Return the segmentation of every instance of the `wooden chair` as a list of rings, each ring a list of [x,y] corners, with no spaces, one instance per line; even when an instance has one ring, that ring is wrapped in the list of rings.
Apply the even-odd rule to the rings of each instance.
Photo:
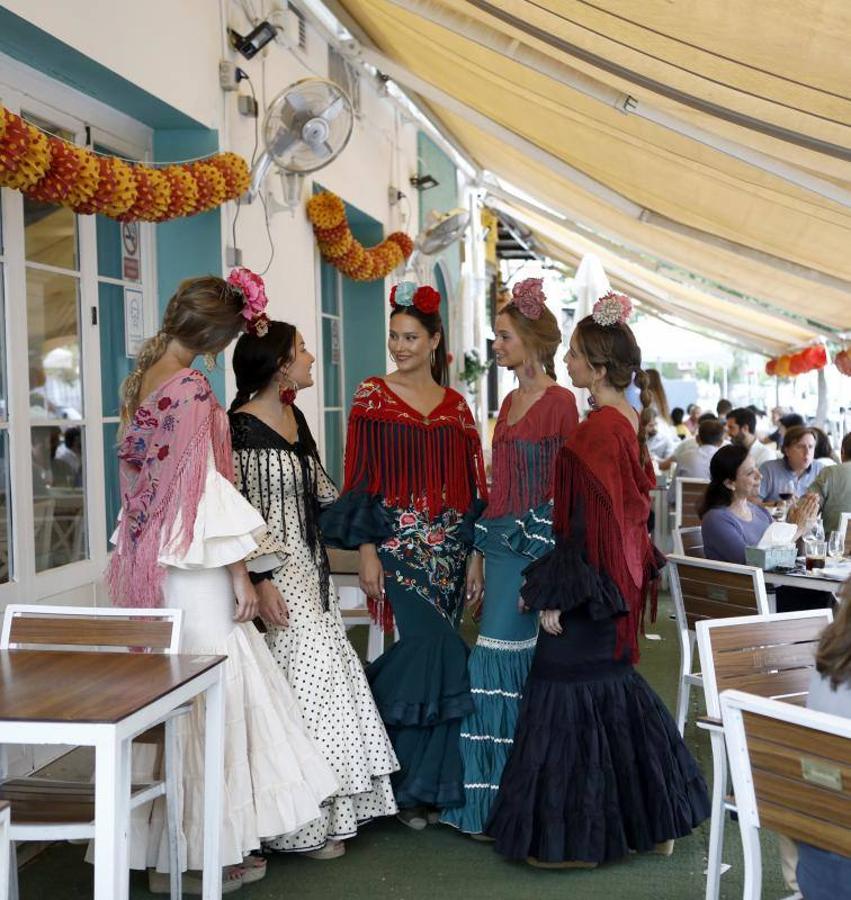
[[[6,607],[0,639],[0,649],[23,649],[30,648],[79,651],[178,653],[183,611],[170,609],[126,609],[25,605],[13,605]],[[11,802],[10,853],[13,899],[18,896],[14,842],[24,840],[62,840],[94,837],[94,784],[90,782],[73,782],[37,777],[7,778],[4,759],[0,754],[0,799]],[[161,724],[135,738],[136,743],[153,744],[159,748],[164,777],[151,783],[131,785],[130,810],[162,796],[166,798],[171,898],[177,900],[181,897],[180,829],[178,798],[177,743],[174,725],[176,716],[189,711],[188,705],[165,718]]]
[[[744,854],[744,900],[761,900],[762,866],[758,828],[763,827],[827,851],[851,857],[851,719],[805,709],[740,691],[728,690],[721,694],[721,707]]]
[[[668,561],[670,588],[677,624],[681,655],[676,718],[678,729],[683,735],[687,715],[691,686],[702,687],[701,673],[692,671],[695,641],[695,622],[708,619],[719,619],[769,613],[763,573],[759,568],[725,563],[686,556],[670,555]]]
[[[675,481],[675,519],[674,526],[676,530],[682,527],[692,527],[701,524],[697,511],[698,507],[704,496],[708,480],[695,478],[677,477]]]
[[[341,601],[340,612],[344,623],[347,628],[362,624],[368,626],[367,661],[372,662],[384,651],[384,633],[380,625],[373,622],[367,605],[366,598],[361,589],[358,575],[359,567],[359,551],[328,548],[331,575],[337,590],[356,594],[358,606],[344,607]]]
[[[725,810],[736,811],[736,802],[731,798],[726,798],[728,777],[725,726],[718,694],[727,689],[745,690],[760,696],[800,705],[805,702],[819,638],[825,626],[832,621],[832,611],[821,610],[698,621],[696,627],[707,715],[697,723],[709,731],[713,760],[712,810],[707,873],[706,900],[718,900],[723,848]]]
[[[673,536],[674,554],[680,556],[684,556],[704,559],[702,531],[701,525],[676,528]]]

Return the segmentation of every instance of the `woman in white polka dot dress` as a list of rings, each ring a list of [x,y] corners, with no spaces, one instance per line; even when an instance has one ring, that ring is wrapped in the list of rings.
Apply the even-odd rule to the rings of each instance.
[[[295,327],[281,322],[271,322],[266,336],[243,335],[236,345],[233,360],[238,392],[230,413],[237,487],[266,520],[284,564],[271,572],[271,579],[258,576],[258,591],[279,591],[288,609],[288,626],[270,626],[265,639],[299,700],[307,729],[341,782],[341,790],[322,807],[323,816],[298,831],[269,842],[270,849],[303,852],[320,859],[336,858],[346,851],[344,841],[356,835],[359,825],[373,818],[397,813],[389,776],[399,767],[360,662],[345,633],[318,525],[319,508],[336,500],[337,490],[324,470],[303,414],[294,404],[296,390],[314,384],[310,369],[314,360]]]

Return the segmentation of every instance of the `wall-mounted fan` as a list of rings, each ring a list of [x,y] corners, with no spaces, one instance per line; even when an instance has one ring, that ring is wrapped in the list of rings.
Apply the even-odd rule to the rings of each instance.
[[[335,83],[321,78],[306,78],[293,83],[275,97],[266,112],[262,128],[264,150],[252,169],[250,186],[245,199],[249,202],[257,196],[270,169],[274,165],[281,173],[285,207],[291,209],[300,204],[303,175],[319,170],[334,160],[346,146],[351,135],[353,124],[353,111],[351,101],[345,92]]]
[[[431,270],[434,257],[463,237],[470,221],[470,211],[459,208],[445,213],[431,212],[426,226],[415,239],[415,248],[406,266],[406,272],[412,272],[420,283],[431,283]]]

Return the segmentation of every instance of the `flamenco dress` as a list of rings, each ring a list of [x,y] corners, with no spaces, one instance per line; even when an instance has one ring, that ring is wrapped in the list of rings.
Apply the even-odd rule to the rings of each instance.
[[[167,381],[141,404],[119,450],[123,504],[107,581],[115,605],[164,607],[184,610],[181,653],[224,655],[225,754],[221,856],[222,866],[238,864],[265,839],[295,831],[322,816],[322,804],[339,790],[338,780],[305,728],[298,702],[253,623],[234,623],[234,593],[228,565],[250,556],[276,560],[277,550],[259,513],[241,496],[225,473],[230,474],[230,443],[226,417],[202,374],[188,368]],[[196,699],[189,713],[176,719],[180,761],[179,800],[182,820],[181,855],[183,868],[203,868],[203,801],[204,703]],[[131,825],[130,862],[132,868],[154,867],[161,872],[168,871],[167,837],[163,827],[163,802],[135,810]],[[155,460],[175,454],[176,467],[153,482],[146,480]],[[152,767],[142,748],[134,758],[134,777]],[[184,436],[176,423],[183,421],[190,426]],[[155,564],[149,571],[144,564],[146,553]]]
[[[524,569],[530,562],[551,550],[555,543],[552,534],[552,486],[554,465],[559,449],[579,421],[572,392],[553,384],[519,421],[508,424],[514,391],[505,398],[495,427],[492,449],[492,474],[489,503],[482,517],[475,524],[475,548],[484,555],[485,591],[478,637],[468,662],[474,709],[461,724],[461,749],[464,772],[464,805],[442,811],[441,821],[471,835],[483,832],[514,737],[520,702],[533,657],[539,620],[534,611],[519,612],[518,605]]]
[[[467,670],[467,648],[457,631],[463,613],[466,561],[472,542],[472,523],[486,494],[483,463],[478,435],[467,404],[457,392],[447,388],[440,404],[425,417],[405,403],[380,377],[363,381],[354,396],[346,448],[346,479],[341,497],[321,514],[322,533],[329,545],[354,549],[365,543],[374,543],[384,570],[385,598],[370,598],[371,608],[386,627],[398,626],[399,640],[367,668],[367,676],[401,768],[391,777],[397,804],[401,809],[422,806],[451,807],[463,803],[463,777],[459,740],[461,719],[473,709]]]
[[[661,560],[650,542],[646,526],[649,509],[650,470],[640,464],[635,432],[627,419],[615,409],[605,406],[582,423],[563,447],[556,465],[554,522],[556,548],[526,568],[522,598],[532,610],[561,610],[561,635],[540,632],[521,707],[514,743],[485,832],[495,839],[495,849],[504,857],[554,863],[570,861],[594,864],[619,859],[631,851],[649,852],[658,844],[688,835],[711,812],[705,782],[665,705],[634,667],[638,659],[637,641],[647,590]]]
[[[322,806],[321,816],[295,832],[265,843],[272,850],[307,851],[321,848],[327,840],[344,840],[355,836],[361,823],[397,812],[389,775],[399,767],[357,654],[347,638],[335,591],[330,583],[329,563],[318,525],[319,509],[337,499],[337,490],[320,463],[310,430],[300,409],[293,407],[298,427],[297,442],[291,443],[255,416],[238,411],[230,416],[236,485],[255,510],[261,514],[270,536],[282,550],[283,562],[265,574],[270,577],[286,602],[290,620],[284,629],[268,624],[265,640],[278,667],[297,696],[307,730],[340,781],[340,789]]]

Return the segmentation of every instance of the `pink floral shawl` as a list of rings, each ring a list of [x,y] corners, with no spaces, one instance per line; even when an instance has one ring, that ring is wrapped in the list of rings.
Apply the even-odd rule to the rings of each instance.
[[[124,435],[118,450],[122,504],[115,549],[106,574],[107,587],[116,606],[155,608],[162,605],[162,586],[166,570],[158,561],[164,537],[172,536],[176,519],[180,511],[180,530],[174,550],[178,553],[185,552],[191,543],[197,510],[205,485],[209,447],[212,442],[216,469],[229,481],[233,482],[233,464],[227,418],[204,375],[192,369],[183,369],[165,382],[141,403]]]

